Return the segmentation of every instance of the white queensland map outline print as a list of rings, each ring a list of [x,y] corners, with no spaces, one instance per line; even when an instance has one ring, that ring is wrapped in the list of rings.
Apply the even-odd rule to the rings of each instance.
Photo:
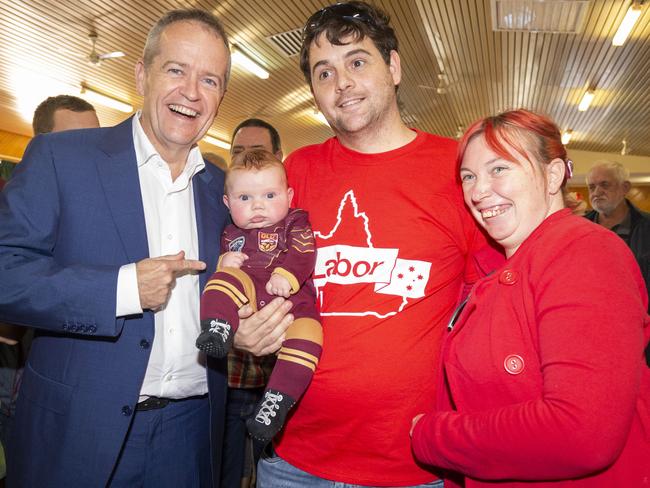
[[[320,312],[324,316],[373,316],[384,318],[395,315],[403,310],[408,303],[408,298],[419,298],[424,296],[424,290],[430,274],[431,263],[425,261],[398,259],[399,248],[375,248],[372,242],[372,234],[370,230],[370,221],[366,213],[360,210],[353,190],[349,190],[344,195],[339,205],[336,224],[326,235],[320,231],[313,231],[316,237],[326,241],[334,236],[343,220],[342,213],[348,202],[352,205],[355,219],[362,218],[368,247],[361,247],[339,244],[331,246],[318,246],[316,263],[313,280],[322,307],[324,287],[328,282],[340,284],[374,283],[374,292],[403,297],[398,309],[383,314],[372,310],[354,312],[350,311]]]

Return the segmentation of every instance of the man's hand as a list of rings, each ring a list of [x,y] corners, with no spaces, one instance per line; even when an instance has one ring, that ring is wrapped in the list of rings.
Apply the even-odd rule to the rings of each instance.
[[[239,269],[243,265],[244,261],[248,259],[248,256],[242,252],[229,251],[229,252],[224,253],[221,257],[219,264],[220,267],[231,267]]]
[[[163,306],[168,300],[177,277],[193,271],[199,271],[205,269],[206,265],[204,262],[196,260],[188,260],[184,259],[184,251],[181,251],[174,255],[168,255],[155,258],[148,258],[136,263],[136,270],[140,304],[142,309],[156,310]]]
[[[246,351],[256,356],[264,356],[275,352],[280,349],[285,337],[285,332],[294,319],[293,315],[288,313],[292,306],[291,302],[280,298],[276,298],[253,315],[251,305],[246,305],[239,310],[240,323],[234,338],[234,347]]]
[[[287,279],[283,276],[277,273],[273,273],[270,278],[265,287],[268,294],[288,298],[291,293],[291,285]]]

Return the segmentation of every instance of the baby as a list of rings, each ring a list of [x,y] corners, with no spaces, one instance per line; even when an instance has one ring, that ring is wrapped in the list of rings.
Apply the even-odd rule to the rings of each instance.
[[[234,223],[226,228],[222,237],[222,252],[216,270],[207,283],[201,299],[201,333],[195,342],[199,349],[214,357],[225,357],[232,346],[234,336],[239,324],[238,309],[249,303],[255,310],[262,307],[276,296],[291,297],[295,320],[289,328],[264,394],[252,417],[247,422],[247,428],[254,438],[264,441],[270,440],[282,427],[290,409],[306,390],[321,354],[322,331],[316,306],[316,294],[311,278],[316,258],[314,237],[305,211],[290,208],[293,192],[288,186],[283,163],[272,154],[262,149],[239,154],[226,172],[224,202],[229,209]]]

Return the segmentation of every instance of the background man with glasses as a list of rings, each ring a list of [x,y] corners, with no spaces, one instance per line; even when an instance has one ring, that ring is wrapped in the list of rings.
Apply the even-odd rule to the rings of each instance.
[[[286,159],[289,181],[295,192],[294,206],[308,210],[317,241],[318,257],[313,280],[318,289],[324,335],[323,356],[308,390],[275,443],[276,456],[262,459],[259,464],[258,487],[326,487],[342,482],[349,486],[442,486],[434,473],[416,463],[410,450],[409,428],[414,414],[433,408],[439,351],[448,320],[465,284],[478,278],[479,273],[469,255],[486,244],[464,206],[456,180],[455,141],[408,128],[400,117],[396,95],[402,72],[397,40],[384,12],[362,2],[346,2],[323,8],[309,19],[304,30],[300,64],[318,106],[336,135],[322,144],[301,148]]]

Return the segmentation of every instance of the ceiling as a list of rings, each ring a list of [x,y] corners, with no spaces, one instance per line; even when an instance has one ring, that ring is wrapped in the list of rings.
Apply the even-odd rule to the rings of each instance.
[[[403,77],[399,93],[402,112],[407,125],[452,137],[477,118],[508,108],[524,107],[548,113],[562,128],[574,131],[570,149],[619,153],[625,138],[629,154],[650,156],[650,6],[646,1],[641,17],[624,47],[613,47],[611,40],[629,5],[631,0],[546,0],[555,29],[565,29],[568,17],[560,8],[586,7],[579,33],[511,32],[493,30],[492,3],[498,0],[375,0],[390,15],[400,41]],[[214,11],[223,21],[231,40],[259,60],[271,74],[267,81],[236,68],[212,132],[227,141],[234,126],[244,118],[255,116],[268,120],[280,130],[285,154],[302,145],[319,142],[331,135],[330,128],[313,118],[314,104],[298,66],[297,56],[286,56],[267,37],[300,28],[311,13],[332,2],[317,0],[225,0],[221,1],[121,0],[1,0],[0,9],[0,93],[0,129],[31,136],[31,126],[20,114],[20,107],[29,116],[38,100],[64,91],[75,94],[81,83],[138,107],[142,101],[134,90],[133,67],[141,52],[148,29],[165,10],[182,7],[198,7]],[[96,31],[98,52],[122,50],[127,56],[104,61],[98,66],[91,66],[86,59],[91,47],[87,34]],[[125,114],[97,106],[102,125],[112,125],[124,119]],[[591,109],[579,113],[578,105],[586,89],[596,90]],[[500,0],[503,8],[522,0]]]

